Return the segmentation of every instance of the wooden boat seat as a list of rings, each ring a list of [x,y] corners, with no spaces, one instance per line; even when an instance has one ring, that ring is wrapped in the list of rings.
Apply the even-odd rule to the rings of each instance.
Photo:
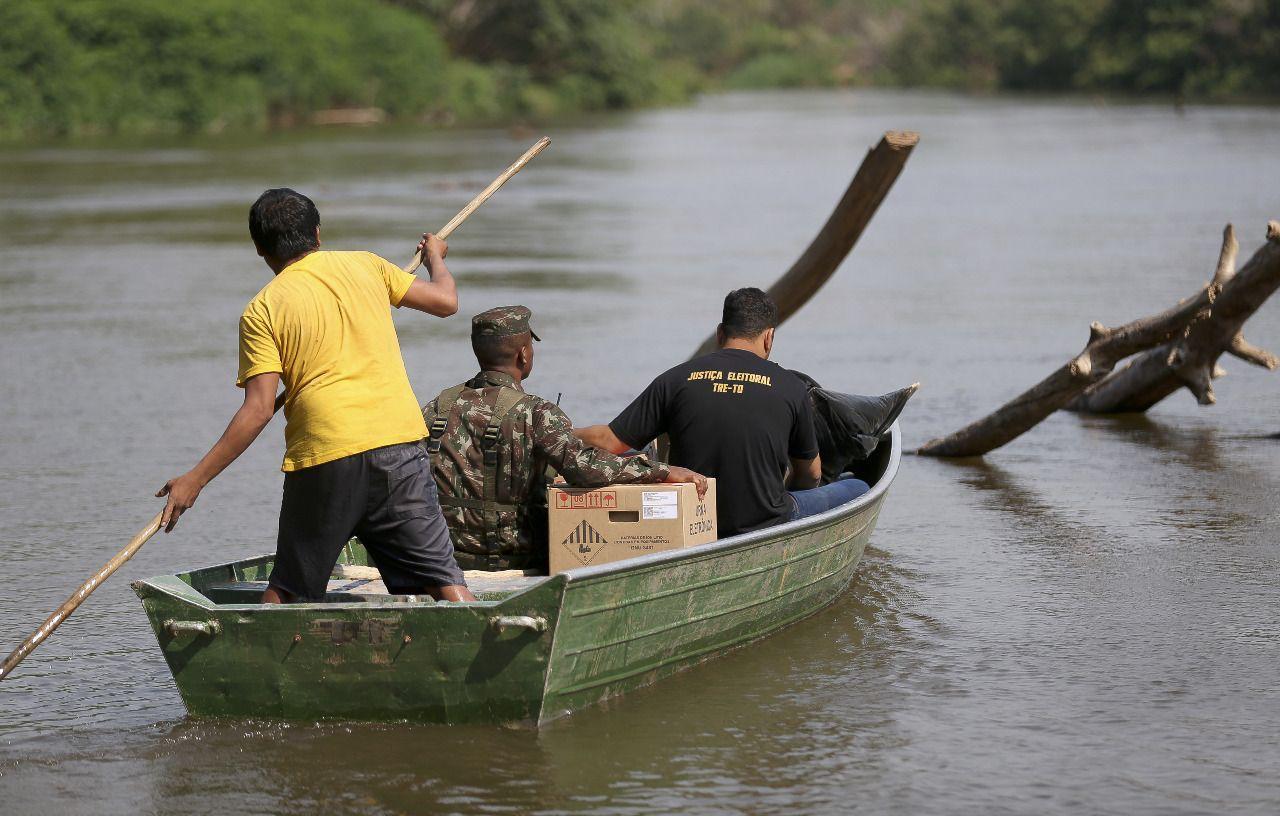
[[[339,564],[326,589],[325,603],[382,602],[401,600],[407,596],[390,594],[375,568]],[[531,571],[511,570],[496,572],[473,570],[464,572],[468,586],[479,600],[498,600],[525,590],[547,579],[546,575],[535,574]],[[204,594],[217,604],[233,604],[256,603],[268,585],[265,581],[233,581],[209,585]],[[421,601],[431,603],[430,598],[419,596]]]

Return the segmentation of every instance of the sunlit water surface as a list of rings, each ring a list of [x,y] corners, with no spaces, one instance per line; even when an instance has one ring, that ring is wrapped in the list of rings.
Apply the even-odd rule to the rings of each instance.
[[[0,812],[9,813],[777,813],[1273,813],[1280,809],[1280,484],[1277,376],[1228,359],[1213,409],[1178,393],[1144,417],[1116,420],[1059,415],[979,465],[907,458],[850,591],[822,612],[765,641],[538,732],[493,728],[188,720],[129,581],[271,550],[280,495],[281,422],[206,491],[175,534],[154,540],[0,688]],[[713,326],[728,288],[772,282],[810,239],[883,129],[919,129],[923,141],[853,255],[820,296],[779,332],[775,358],[843,391],[878,392],[923,381],[902,422],[909,446],[958,427],[1034,382],[1081,347],[1091,319],[1113,324],[1155,311],[1192,292],[1212,270],[1224,222],[1238,225],[1246,258],[1280,210],[1280,111],[871,93],[796,93],[712,97],[688,109],[641,113],[552,130],[553,146],[453,237],[450,262],[462,286],[462,316],[445,321],[398,314],[401,343],[420,400],[472,374],[466,316],[496,304],[527,303],[543,338],[531,389],[555,398],[581,423],[607,420],[661,369],[684,358]],[[247,205],[266,186],[293,185],[318,200],[328,247],[371,249],[403,262],[417,233],[440,225],[531,140],[526,133],[396,130],[297,133],[217,141],[8,149],[0,157],[0,651],[9,650],[156,511],[155,488],[196,461],[237,405],[235,335],[241,307],[270,278],[245,235]],[[1253,342],[1280,348],[1280,303],[1271,303],[1248,324]]]

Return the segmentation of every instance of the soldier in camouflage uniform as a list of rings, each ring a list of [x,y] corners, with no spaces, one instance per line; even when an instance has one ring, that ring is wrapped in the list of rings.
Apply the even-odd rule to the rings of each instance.
[[[572,434],[572,422],[555,404],[523,391],[522,382],[533,369],[533,341],[539,339],[529,326],[530,310],[522,305],[494,308],[472,318],[472,345],[482,371],[470,380],[443,392],[422,409],[430,432],[429,450],[441,506],[452,535],[458,564],[465,569],[546,569],[546,490],[548,469],[560,473],[571,487],[593,487],[624,483],[691,482],[704,494],[707,479],[686,469],[651,462],[643,456],[624,458],[587,445]]]

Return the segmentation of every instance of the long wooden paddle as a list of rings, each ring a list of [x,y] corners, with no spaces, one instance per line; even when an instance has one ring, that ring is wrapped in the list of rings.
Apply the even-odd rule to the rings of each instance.
[[[0,680],[6,678],[19,663],[55,631],[100,585],[133,556],[160,529],[163,513],[159,513],[119,552],[89,579],[34,632],[23,641],[0,665]],[[472,200],[436,234],[444,240],[488,199],[533,158],[550,144],[550,138],[544,137],[537,142]],[[404,269],[409,273],[415,270],[423,263],[420,251]],[[275,410],[279,411],[285,401],[283,392],[276,400]]]
[[[0,665],[0,681],[8,676],[17,665],[38,646],[109,577],[135,554],[160,528],[163,513],[158,513],[147,526],[140,530],[128,544],[90,578],[80,586],[72,596],[65,602],[33,633],[24,640]]]
[[[530,161],[551,143],[550,137],[543,137],[532,146],[462,209],[435,235],[444,241],[472,214]],[[422,253],[418,252],[409,264],[402,268],[407,272],[414,272],[422,263]]]

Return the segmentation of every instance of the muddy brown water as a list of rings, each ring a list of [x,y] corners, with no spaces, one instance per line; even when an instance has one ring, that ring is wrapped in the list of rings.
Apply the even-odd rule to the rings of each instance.
[[[1280,809],[1280,439],[1278,377],[1230,359],[1213,409],[1179,393],[1146,416],[1117,420],[1059,415],[979,465],[906,459],[852,589],[822,612],[763,642],[542,730],[187,719],[129,580],[268,551],[273,545],[281,479],[279,419],[245,457],[209,487],[175,534],[154,540],[0,688],[0,812],[25,813],[1007,813],[1273,813]],[[646,112],[552,129],[553,147],[455,235],[449,260],[461,283],[463,317],[440,321],[409,313],[396,317],[414,387],[422,400],[471,374],[465,315],[512,301],[531,305],[542,338],[531,389],[561,402],[578,422],[606,421],[655,374],[703,340],[729,287],[770,283],[808,242],[881,130],[917,128],[923,141],[862,242],[828,288],[779,333],[775,358],[842,390],[877,392],[923,381],[902,422],[909,445],[957,427],[1036,380],[1082,346],[1091,319],[1114,324],[1164,307],[1195,289],[1212,270],[1224,222],[1237,224],[1246,258],[1280,210],[1280,110],[877,93],[784,93],[711,97],[688,109]],[[13,148],[0,151],[0,645],[7,652],[157,510],[153,490],[199,458],[235,407],[235,334],[239,309],[270,277],[246,241],[246,206],[265,186],[294,185],[318,200],[326,243],[408,259],[414,234],[443,222],[535,137],[495,131],[386,130],[295,133],[245,138]],[[1280,303],[1271,303],[1248,324],[1254,343],[1280,348]]]

